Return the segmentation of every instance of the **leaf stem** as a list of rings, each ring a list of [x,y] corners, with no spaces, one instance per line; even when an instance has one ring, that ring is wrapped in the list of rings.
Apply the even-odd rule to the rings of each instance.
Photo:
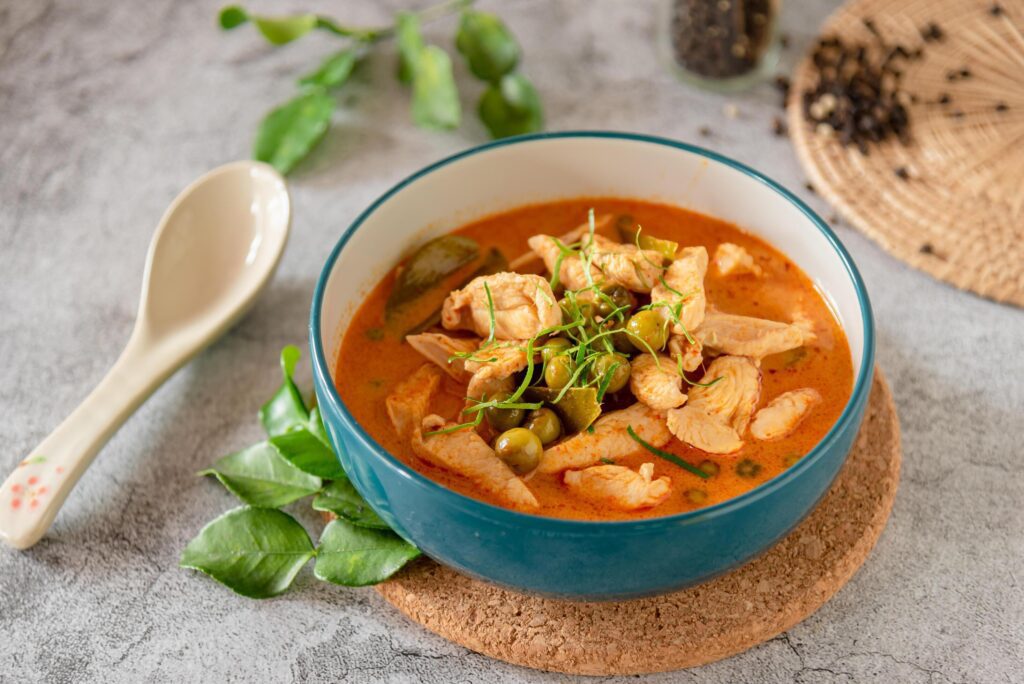
[[[330,17],[317,15],[317,27],[339,36],[352,39],[366,43],[374,43],[394,37],[396,31],[394,25],[371,27],[357,27],[342,25]],[[475,0],[445,0],[436,4],[414,12],[422,23],[428,23],[456,13],[474,4]]]

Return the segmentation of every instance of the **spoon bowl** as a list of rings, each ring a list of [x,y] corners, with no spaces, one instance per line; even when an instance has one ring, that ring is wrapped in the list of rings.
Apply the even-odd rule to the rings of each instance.
[[[161,220],[149,248],[137,321],[124,351],[94,391],[23,461],[0,487],[0,538],[15,548],[27,548],[43,537],[63,502],[102,446],[143,401],[178,368],[225,332],[251,306],[270,279],[282,255],[290,228],[290,200],[284,180],[272,167],[258,162],[242,161],[219,167],[192,183],[172,203]]]
[[[238,162],[215,169],[184,190],[167,211],[150,247],[139,312],[139,322],[152,335],[182,334],[187,330],[230,325],[251,303],[276,266],[287,239],[289,220],[289,199],[282,178],[271,167],[255,162]]]

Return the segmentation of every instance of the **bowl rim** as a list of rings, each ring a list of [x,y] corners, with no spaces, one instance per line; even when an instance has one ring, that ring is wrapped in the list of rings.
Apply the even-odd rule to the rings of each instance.
[[[399,181],[363,210],[343,233],[330,253],[318,279],[313,296],[309,332],[309,341],[315,384],[324,386],[327,401],[340,417],[344,428],[361,442],[365,449],[397,475],[422,488],[448,498],[452,504],[473,515],[510,526],[541,525],[552,531],[592,534],[604,530],[620,532],[683,524],[727,514],[750,504],[784,487],[810,469],[837,440],[865,402],[872,383],[875,349],[874,320],[866,286],[851,256],[835,233],[820,216],[788,189],[755,169],[724,155],[692,144],[653,135],[603,130],[573,130],[522,135],[489,142],[452,154],[426,166]],[[322,343],[322,307],[327,284],[338,258],[351,237],[380,206],[415,181],[441,168],[477,154],[502,147],[549,140],[587,138],[620,140],[664,146],[688,152],[732,168],[765,185],[798,208],[826,238],[839,257],[854,286],[859,306],[864,339],[861,362],[850,397],[839,417],[826,434],[797,464],[745,493],[714,505],[677,514],[634,520],[596,521],[558,518],[520,512],[475,499],[443,486],[416,471],[378,444],[352,415],[338,393]]]

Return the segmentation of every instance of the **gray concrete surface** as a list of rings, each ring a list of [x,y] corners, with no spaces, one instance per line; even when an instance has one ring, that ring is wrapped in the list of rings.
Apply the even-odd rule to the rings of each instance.
[[[295,231],[277,277],[254,311],[225,338],[171,379],[117,434],[71,496],[48,538],[28,552],[0,549],[0,681],[336,681],[441,682],[562,681],[563,677],[512,667],[466,651],[427,633],[389,608],[374,592],[321,585],[306,570],[288,595],[265,603],[245,599],[176,565],[180,550],[204,523],[236,502],[214,482],[192,476],[218,456],[258,438],[255,410],[276,385],[276,351],[287,342],[303,342],[313,282],[331,245],[357,212],[392,183],[426,163],[486,139],[472,116],[456,134],[428,133],[408,124],[406,95],[392,79],[393,56],[388,47],[340,98],[344,106],[325,144],[294,176]],[[6,474],[85,395],[112,363],[131,328],[146,247],[163,208],[186,183],[215,165],[247,155],[256,123],[267,108],[292,94],[292,79],[331,48],[322,35],[278,51],[266,47],[249,29],[223,36],[213,27],[217,3],[156,0],[147,3],[2,0],[0,8],[0,430],[0,466]],[[878,315],[879,362],[892,381],[903,425],[905,473],[891,522],[867,565],[827,606],[787,634],[739,656],[700,669],[650,678],[660,682],[1009,682],[1024,679],[1024,351],[1024,312],[956,291],[898,263],[856,232],[838,229],[864,273]],[[730,98],[684,89],[662,69],[651,46],[656,23],[652,3],[523,0],[500,7],[525,47],[525,68],[543,94],[550,129],[620,128],[697,141],[701,126],[713,127],[707,145],[762,169],[795,190],[828,217],[831,209],[802,189],[803,177],[788,142],[769,133],[778,95],[768,85]],[[788,63],[807,45],[832,3],[787,1],[783,20],[792,39]],[[386,17],[382,4],[364,1],[324,3],[321,9],[367,23]],[[459,69],[467,107],[479,91]],[[282,11],[297,3],[260,0],[261,10]],[[736,121],[721,116],[729,100],[740,109]],[[430,30],[447,42],[451,23]]]

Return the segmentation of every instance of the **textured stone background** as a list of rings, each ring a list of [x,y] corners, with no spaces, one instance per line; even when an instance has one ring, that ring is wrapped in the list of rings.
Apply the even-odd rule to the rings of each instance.
[[[325,144],[292,178],[295,207],[294,236],[272,286],[245,321],[168,382],[113,439],[70,498],[48,538],[28,552],[0,549],[0,681],[387,681],[476,682],[565,680],[488,660],[426,633],[390,609],[374,592],[319,585],[307,571],[281,599],[254,603],[176,565],[180,550],[205,522],[235,503],[218,484],[191,475],[214,458],[258,438],[255,409],[277,384],[276,353],[283,344],[303,341],[312,286],[328,249],[361,208],[397,180],[431,160],[485,140],[483,129],[471,117],[457,134],[416,131],[408,122],[406,97],[392,78],[393,56],[386,47],[359,81],[341,95],[342,114]],[[216,2],[98,2],[0,1],[0,363],[0,466],[5,472],[34,447],[105,373],[130,332],[148,239],[164,208],[182,186],[213,166],[247,155],[254,128],[265,109],[291,95],[293,78],[331,48],[321,35],[280,50],[269,49],[250,29],[223,36],[214,27]],[[826,607],[787,634],[731,660],[651,681],[946,682],[1020,682],[1024,657],[1024,359],[1024,313],[955,291],[901,265],[843,226],[839,231],[866,277],[878,319],[879,361],[893,385],[904,428],[904,477],[890,525],[866,566]],[[500,9],[525,46],[525,67],[544,97],[550,129],[611,128],[697,140],[701,125],[715,129],[707,145],[761,169],[793,188],[827,217],[829,208],[802,189],[803,178],[787,141],[769,134],[777,96],[769,85],[730,98],[684,89],[663,70],[654,52],[655,6],[648,2],[522,0]],[[787,63],[803,50],[832,3],[790,0],[783,19],[793,39]],[[392,4],[363,1],[307,4],[366,23],[382,20]],[[278,12],[293,2],[260,0],[258,8]],[[460,72],[468,107],[479,90]],[[728,100],[739,106],[737,121],[721,116]],[[430,29],[448,45],[449,24]]]

